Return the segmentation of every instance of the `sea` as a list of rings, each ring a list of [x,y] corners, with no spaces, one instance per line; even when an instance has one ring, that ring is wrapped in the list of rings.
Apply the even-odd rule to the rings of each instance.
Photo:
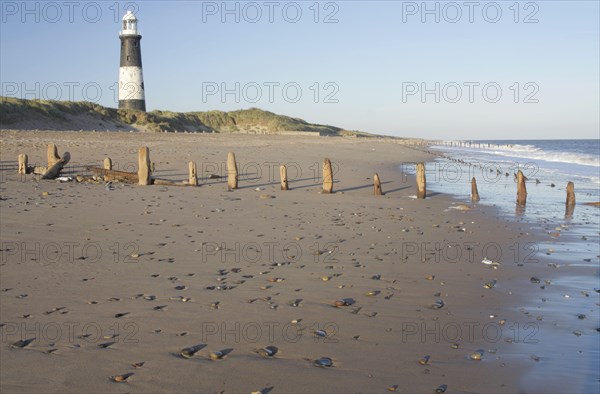
[[[531,233],[539,235],[541,242],[529,250],[535,261],[548,267],[548,276],[554,279],[544,288],[548,298],[540,302],[539,296],[520,308],[544,316],[544,320],[553,322],[550,329],[546,323],[537,335],[540,346],[528,347],[524,344],[520,351],[535,353],[539,360],[522,382],[524,392],[546,392],[556,382],[558,387],[569,381],[572,392],[600,392],[600,288],[600,207],[583,204],[600,201],[600,139],[573,140],[501,140],[445,141],[430,146],[430,150],[440,155],[435,161],[426,164],[427,193],[447,193],[466,204],[470,204],[471,178],[476,178],[480,200],[478,204],[496,206],[502,219],[523,224]],[[516,173],[519,169],[527,178],[527,204],[523,207],[516,204]],[[576,205],[572,212],[565,208],[567,182],[573,182],[575,187]],[[585,315],[584,321],[578,318],[581,314]]]

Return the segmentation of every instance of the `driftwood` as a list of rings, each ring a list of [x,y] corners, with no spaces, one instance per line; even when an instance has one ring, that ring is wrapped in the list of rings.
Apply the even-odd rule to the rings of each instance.
[[[57,178],[64,167],[70,160],[70,154],[69,152],[65,152],[62,158],[57,162],[53,165],[49,167],[47,171],[42,175],[41,179],[53,179]]]
[[[234,190],[238,188],[238,170],[235,155],[233,151],[228,153],[227,163],[228,185],[228,190]]]
[[[138,185],[150,185],[150,166],[149,147],[140,147],[138,151]]]
[[[107,170],[103,168],[99,167],[88,166],[86,169],[94,174],[94,175],[103,177],[105,181],[119,181],[129,183],[138,183],[138,173],[113,170]]]
[[[23,175],[27,173],[28,167],[28,156],[25,154],[19,154],[18,159],[18,174],[22,174]]]
[[[420,199],[425,199],[426,197],[426,184],[425,167],[424,163],[421,162],[416,165],[416,171],[417,193],[417,198]]]
[[[47,158],[48,166],[46,167],[50,168],[55,164],[61,160],[61,158],[58,154],[57,147],[55,144],[49,144],[47,147]]]
[[[381,186],[381,182],[378,174],[376,173],[375,173],[373,178],[374,182],[374,195],[383,195],[383,194]]]
[[[281,190],[285,191],[288,190],[288,186],[287,169],[285,165],[281,165],[280,168],[280,174]]]
[[[333,179],[332,166],[330,160],[327,158],[325,158],[323,164],[323,193],[328,193],[328,194],[333,192]]]
[[[47,171],[48,167],[40,166],[35,166],[32,168],[30,167],[28,171],[36,175],[44,175]]]
[[[154,185],[169,186],[197,186],[195,185],[190,185],[190,183],[186,181],[176,181],[164,179],[156,178],[152,178],[150,182]]]
[[[480,197],[478,191],[477,185],[475,177],[473,177],[471,183],[471,200],[472,202],[476,202],[480,201]]]
[[[527,194],[524,175],[520,169],[517,174],[517,204],[523,206],[526,204]]]

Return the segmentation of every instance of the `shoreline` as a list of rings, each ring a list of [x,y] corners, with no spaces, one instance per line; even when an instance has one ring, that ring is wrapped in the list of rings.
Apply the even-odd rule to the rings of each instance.
[[[428,156],[376,140],[256,136],[174,135],[122,134],[117,144],[87,133],[28,133],[16,135],[2,134],[2,161],[13,161],[21,151],[30,155],[32,162],[45,162],[45,144],[56,143],[60,152],[70,151],[75,163],[100,162],[107,153],[117,164],[136,163],[137,146],[148,145],[159,176],[184,180],[186,160],[197,159],[202,170],[221,171],[228,149],[236,152],[243,174],[255,174],[256,182],[240,179],[240,189],[229,193],[223,180],[206,181],[198,188],[114,185],[114,190],[105,191],[104,185],[21,181],[8,174],[2,186],[3,242],[42,242],[98,242],[104,254],[94,265],[76,260],[32,262],[9,256],[2,266],[1,288],[15,288],[2,293],[0,323],[21,323],[20,315],[32,313],[29,321],[50,324],[43,312],[64,305],[68,313],[54,321],[96,322],[101,328],[132,323],[138,328],[138,343],[115,343],[115,352],[100,350],[83,340],[60,338],[52,354],[14,350],[3,340],[0,352],[3,390],[17,391],[40,390],[39,381],[24,382],[17,372],[33,361],[40,366],[39,374],[52,391],[87,389],[115,392],[174,391],[255,391],[274,386],[275,393],[322,390],[383,392],[395,384],[400,392],[429,392],[446,383],[450,392],[521,392],[524,383],[514,381],[539,364],[530,357],[545,344],[516,344],[514,334],[527,335],[532,331],[509,331],[510,323],[526,324],[537,321],[518,310],[531,294],[530,267],[515,267],[507,261],[496,271],[480,263],[485,251],[481,245],[496,243],[505,251],[515,242],[541,241],[518,224],[504,221],[496,207],[476,206],[468,212],[447,208],[461,204],[453,196],[430,192],[430,199],[417,201],[408,197],[416,193],[414,179],[398,180],[398,161],[424,161]],[[278,328],[272,342],[265,334],[255,343],[234,324],[276,323],[279,328],[300,317],[303,335],[294,343]],[[286,155],[303,171],[290,182],[291,191],[278,191],[278,174],[271,172]],[[333,195],[320,195],[319,169],[324,156],[339,166]],[[208,345],[197,360],[182,360],[171,354],[181,347],[203,342]],[[274,361],[257,357],[251,349],[272,343],[282,352]],[[206,361],[206,352],[229,347],[235,350],[224,360]],[[335,369],[315,368],[308,360],[324,356],[333,357]],[[127,385],[112,384],[107,377],[129,371],[136,373]],[[58,376],[51,357],[60,357],[75,376]],[[385,197],[372,196],[372,173],[380,174]],[[451,263],[450,245],[457,245],[471,258]],[[133,264],[114,264],[110,249],[117,241],[119,262],[137,254]],[[356,305],[342,308],[330,307],[337,298],[352,297]],[[330,330],[329,342],[311,334],[316,328]],[[264,243],[273,241],[278,258],[268,255]],[[161,301],[153,302],[136,298],[136,294],[153,294]],[[293,243],[299,245],[302,256],[289,259]],[[483,348],[482,361],[469,360],[470,353]],[[136,371],[127,365],[142,359],[148,364]],[[46,282],[44,289],[36,289],[32,273]],[[48,340],[32,344],[34,350],[48,349]],[[206,290],[221,283],[235,287],[229,290]],[[263,257],[254,262],[256,245],[263,246]],[[449,340],[457,326],[462,330],[461,339]],[[81,370],[84,362],[94,362],[95,371]],[[446,304],[439,310],[429,308],[439,298]],[[228,255],[205,246],[223,245]],[[191,297],[189,304],[171,299],[180,296]],[[425,354],[432,357],[427,365],[417,363]],[[162,313],[151,310],[159,304],[168,306]],[[493,279],[498,283],[489,290],[482,286]],[[495,342],[491,337],[498,328],[502,332]],[[130,241],[140,250],[123,248]],[[266,281],[271,276],[283,278],[281,282]],[[552,385],[545,388],[560,391],[564,386]],[[231,331],[223,338],[222,323]],[[112,315],[131,312],[120,320]],[[297,307],[287,304],[301,298]],[[240,266],[241,274],[229,270]],[[28,293],[22,300],[14,295]],[[86,304],[92,297],[98,304]]]
[[[594,392],[600,390],[600,380],[597,372],[600,367],[600,347],[597,338],[600,327],[599,301],[600,273],[598,266],[600,255],[597,247],[599,232],[594,228],[598,223],[598,213],[596,207],[597,203],[589,202],[590,196],[583,194],[578,195],[578,202],[574,213],[563,217],[564,200],[557,201],[546,198],[543,202],[552,202],[553,208],[545,207],[544,215],[538,211],[540,195],[545,191],[532,188],[530,197],[532,206],[512,214],[507,208],[511,203],[499,201],[483,198],[478,204],[497,208],[497,216],[531,232],[537,238],[533,249],[527,249],[527,260],[537,260],[535,276],[542,279],[539,289],[533,286],[528,297],[530,301],[521,312],[526,313],[536,313],[536,320],[540,325],[540,341],[557,344],[532,356],[544,361],[545,366],[535,368],[524,381],[523,388],[526,392],[539,392],[545,390],[544,386],[538,386],[538,381],[552,382],[552,386],[563,385],[563,392]],[[452,150],[433,150],[436,157],[434,164],[457,163],[466,167],[463,172],[468,172],[471,164]],[[467,201],[466,193],[460,194],[451,189],[444,191],[461,202]],[[431,185],[433,190],[442,190],[438,181]],[[502,163],[502,157],[491,161],[486,164]],[[585,322],[574,320],[581,315],[585,316]],[[576,390],[571,384],[576,381],[580,384]],[[487,163],[481,161],[476,164],[480,166]],[[463,189],[468,190],[469,185],[465,184]],[[582,363],[582,357],[588,361]],[[556,357],[559,352],[563,357]]]

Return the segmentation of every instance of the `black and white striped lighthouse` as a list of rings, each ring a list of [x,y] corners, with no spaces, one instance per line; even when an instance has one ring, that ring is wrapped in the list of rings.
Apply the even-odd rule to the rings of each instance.
[[[134,109],[146,111],[145,96],[145,91],[143,77],[141,51],[141,40],[142,36],[138,33],[137,26],[138,20],[132,12],[128,10],[122,21],[122,30],[120,33],[121,46],[120,63],[119,88],[118,98],[119,100],[118,108]]]

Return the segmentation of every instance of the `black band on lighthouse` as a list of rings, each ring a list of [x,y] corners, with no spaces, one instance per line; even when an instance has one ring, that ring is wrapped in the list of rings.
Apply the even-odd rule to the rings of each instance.
[[[141,35],[123,35],[119,37],[121,41],[121,46],[120,67],[126,67],[131,66],[142,67],[141,48]]]
[[[142,111],[146,111],[146,109],[145,100],[119,100],[119,103],[118,108],[123,109],[133,109]]]

